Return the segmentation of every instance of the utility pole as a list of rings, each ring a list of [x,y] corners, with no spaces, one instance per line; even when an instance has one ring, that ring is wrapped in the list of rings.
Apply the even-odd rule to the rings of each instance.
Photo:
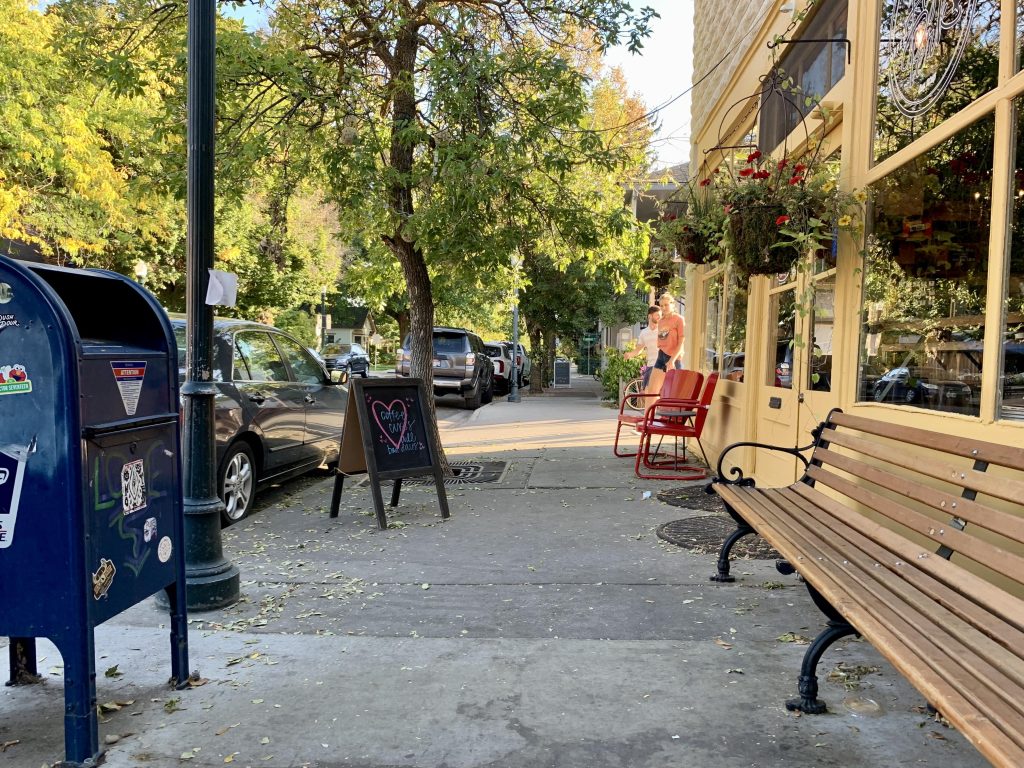
[[[321,297],[321,329],[320,348],[321,352],[328,341],[326,341],[327,323],[326,307],[327,295],[326,286],[322,288]]]
[[[181,390],[184,400],[184,510],[187,607],[189,611],[213,610],[237,602],[240,596],[240,571],[224,557],[221,535],[221,514],[224,506],[217,493],[214,430],[214,402],[218,389],[213,379],[213,308],[205,303],[210,270],[213,266],[214,228],[215,48],[216,0],[189,0],[188,9],[187,180],[187,329],[186,380]]]
[[[513,311],[511,363],[508,402],[516,403],[521,402],[518,383],[519,373],[518,357],[519,341],[519,311],[518,300],[519,290],[518,283],[519,261],[516,254],[512,256],[513,277]]]

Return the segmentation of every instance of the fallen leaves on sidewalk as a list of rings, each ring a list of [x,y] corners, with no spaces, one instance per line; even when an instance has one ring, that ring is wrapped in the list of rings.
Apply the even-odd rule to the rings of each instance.
[[[0,743],[0,753],[6,752],[9,747],[15,746],[20,743],[20,740],[11,740]]]
[[[715,644],[727,650],[732,649],[733,644],[725,641],[720,637],[716,637],[714,640]]]

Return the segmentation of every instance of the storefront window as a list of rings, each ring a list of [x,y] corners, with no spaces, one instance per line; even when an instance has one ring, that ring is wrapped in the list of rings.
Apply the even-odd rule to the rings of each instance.
[[[727,379],[739,382],[744,381],[746,329],[747,323],[748,289],[747,284],[739,284],[734,277],[730,277],[727,304],[725,333],[723,342],[721,375]]]
[[[835,292],[836,282],[834,273],[814,281],[814,290],[811,344],[806,346],[808,357],[808,375],[807,388],[818,391],[831,391],[835,312]]]
[[[790,287],[770,295],[769,318],[773,321],[768,334],[768,368],[766,374],[766,385],[789,389],[793,388],[793,358],[796,341],[794,334],[795,321],[796,293],[795,287]]]
[[[996,86],[998,81],[1000,17],[1000,0],[979,0],[927,4],[934,10],[921,13],[922,3],[907,0],[885,3],[881,22],[875,136],[875,160],[882,160],[904,147]]]
[[[718,354],[721,331],[723,284],[724,274],[720,272],[705,280],[705,342],[705,353],[703,357],[702,368],[703,372],[713,372],[719,370],[719,363]]]
[[[760,118],[760,150],[770,152],[784,140],[810,111],[844,76],[847,52],[846,43],[838,42],[847,36],[848,0],[833,0],[828,3],[821,3],[814,16],[798,36],[811,42],[789,45],[777,68],[785,79],[792,82],[792,87],[784,89],[785,93],[770,88],[762,98]]]
[[[1016,7],[1016,68],[1018,72],[1024,67],[1024,55],[1021,54],[1024,49],[1024,0],[1018,0]]]
[[[1002,419],[1024,420],[1024,98],[1018,98],[1015,103],[1016,136],[1015,159],[1015,170],[1012,189],[1013,209],[1012,228],[1009,239],[1009,265],[1004,302],[1005,322],[1003,337],[1003,357],[1000,381],[1000,415]]]
[[[865,272],[859,398],[975,415],[979,414],[989,236],[994,119],[989,115],[880,180],[876,185]]]

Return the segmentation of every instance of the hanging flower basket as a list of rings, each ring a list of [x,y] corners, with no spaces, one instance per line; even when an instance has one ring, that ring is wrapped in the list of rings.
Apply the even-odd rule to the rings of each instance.
[[[717,249],[713,245],[710,238],[703,233],[687,227],[679,231],[675,244],[675,249],[684,261],[697,265],[706,264],[717,259],[718,255]]]
[[[792,245],[790,239],[780,236],[780,229],[790,224],[791,220],[784,206],[777,204],[754,204],[732,208],[728,220],[729,241],[733,262],[738,272],[745,275],[771,275],[788,272],[801,255],[800,250]]]

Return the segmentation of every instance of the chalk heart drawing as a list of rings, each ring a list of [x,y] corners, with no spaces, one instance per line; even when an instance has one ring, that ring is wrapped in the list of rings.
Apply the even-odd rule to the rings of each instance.
[[[399,449],[408,426],[408,411],[406,405],[401,399],[397,399],[386,405],[383,401],[373,401],[372,410],[374,418],[384,436],[395,448]],[[397,432],[398,438],[393,437]]]

